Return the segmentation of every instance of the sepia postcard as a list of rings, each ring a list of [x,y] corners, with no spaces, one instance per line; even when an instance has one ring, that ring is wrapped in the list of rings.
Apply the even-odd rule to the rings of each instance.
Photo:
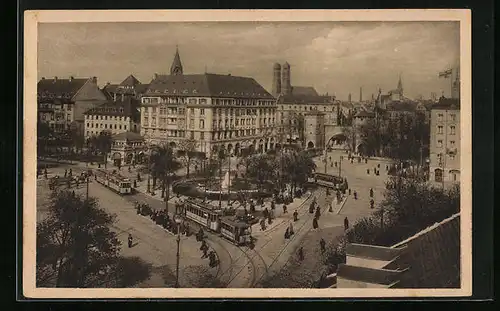
[[[23,256],[22,295],[31,298],[276,298],[455,297],[472,295],[471,14],[469,10],[150,10],[76,11],[25,11],[24,18]]]

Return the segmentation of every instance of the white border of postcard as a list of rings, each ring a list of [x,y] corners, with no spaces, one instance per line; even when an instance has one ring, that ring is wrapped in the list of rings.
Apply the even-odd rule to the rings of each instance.
[[[425,10],[420,10],[222,10],[161,10],[59,11],[25,11],[24,18],[24,84],[23,191],[23,296],[31,298],[336,298],[375,297],[445,297],[470,296],[472,292],[472,179],[471,76],[471,10]],[[36,246],[36,143],[37,101],[36,94],[37,80],[37,47],[38,23],[87,22],[145,22],[245,21],[433,21],[460,21],[461,129],[461,288],[457,289],[261,289],[173,289],[169,288],[133,289],[79,289],[37,288],[35,281]]]

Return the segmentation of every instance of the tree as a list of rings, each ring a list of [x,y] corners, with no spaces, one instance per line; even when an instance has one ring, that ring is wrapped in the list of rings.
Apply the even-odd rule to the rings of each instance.
[[[67,133],[68,137],[70,137],[71,141],[77,152],[82,150],[81,149],[83,148],[85,141],[83,135],[78,129],[76,122],[72,122],[69,127]]]
[[[248,177],[254,178],[258,180],[260,189],[262,189],[263,184],[267,181],[272,179],[272,178],[277,176],[276,169],[273,164],[275,158],[276,157],[268,154],[259,154],[248,158],[248,163],[247,165],[248,169],[246,173]]]
[[[190,138],[191,139],[186,139],[179,142],[179,147],[178,156],[183,160],[183,164],[186,166],[187,172],[187,178],[189,178],[190,168],[192,161],[198,154],[198,152],[196,152],[198,144],[199,143],[195,140]]]
[[[100,209],[97,200],[93,198],[85,199],[69,191],[53,192],[47,218],[37,225],[37,282],[38,286],[52,285],[58,287],[91,287],[102,281],[105,276],[115,269],[119,258],[120,243],[117,238],[115,233],[110,230],[110,226],[114,223],[115,217]]]
[[[316,166],[311,156],[307,152],[303,151],[289,151],[286,155],[284,161],[283,170],[284,176],[284,181],[290,183],[292,191],[292,193],[295,193],[296,187],[301,186],[306,182],[308,178],[315,170]]]
[[[359,126],[360,139],[360,143],[364,146],[361,153],[365,156],[371,156],[378,155],[381,145],[381,131],[377,118],[372,118],[374,119],[369,119],[363,124]]]
[[[156,185],[156,180],[159,179],[162,183],[162,197],[164,197],[166,204],[166,210],[168,214],[168,201],[170,197],[170,186],[172,179],[174,173],[182,166],[177,160],[174,155],[173,150],[170,146],[163,145],[161,146],[155,146],[152,152],[151,157],[150,167],[153,178],[153,190]]]
[[[342,133],[345,135],[347,144],[350,151],[353,152],[356,150],[356,145],[355,147],[356,141],[356,135],[354,126],[345,126],[343,127],[342,128]]]
[[[40,121],[38,121],[37,124],[37,146],[38,152],[42,154],[45,153],[48,145],[48,143],[51,137],[53,137],[53,132],[51,128],[50,128],[48,124]]]

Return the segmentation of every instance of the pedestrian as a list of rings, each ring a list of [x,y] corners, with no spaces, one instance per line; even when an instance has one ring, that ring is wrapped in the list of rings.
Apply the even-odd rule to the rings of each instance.
[[[365,158],[365,164],[367,164],[368,160],[369,159]]]
[[[275,208],[275,200],[273,199],[271,203],[271,209],[274,210]],[[267,211],[267,208],[266,209]]]
[[[269,212],[267,208],[267,207],[263,210],[263,214],[264,218],[267,218],[269,214]]]
[[[357,197],[357,193],[355,190],[353,194],[354,195],[354,199],[357,200],[358,196]]]
[[[377,166],[377,168],[380,168],[380,163],[378,163]]]
[[[79,179],[76,179],[76,188],[79,188]]]
[[[133,238],[131,234],[132,233],[129,233],[128,238],[128,248],[131,248],[133,243]]]
[[[321,251],[323,254],[326,250],[326,243],[324,239],[322,238],[321,237],[320,244]]]
[[[64,177],[66,178],[67,177],[67,173],[68,173],[67,169],[65,169]]]
[[[298,213],[296,209],[293,214],[293,216],[294,222],[298,220]]]
[[[298,251],[298,257],[299,261],[303,261],[304,259],[304,251],[302,246],[301,246]]]
[[[315,218],[318,218],[318,220],[321,215],[320,208],[319,206],[318,206],[315,213]]]
[[[313,220],[313,229],[318,229],[319,225],[318,224],[318,219],[315,217]]]
[[[211,267],[215,267],[217,265],[215,253],[214,251],[210,251],[209,258],[210,261],[209,266]]]
[[[261,231],[264,231],[266,229],[265,218],[262,218],[260,222],[261,227]]]
[[[48,179],[47,169],[45,167],[44,171],[44,175],[45,179]]]
[[[287,206],[285,203],[283,206],[283,213],[286,214],[287,212]]]
[[[284,237],[285,239],[289,239],[290,235],[288,226],[285,231]]]
[[[370,169],[367,169],[367,173],[369,176],[370,172]]]
[[[389,169],[388,165],[387,164],[385,167],[386,169],[386,173]]]
[[[374,207],[374,201],[372,198],[370,201],[370,208],[373,209]]]
[[[371,187],[369,193],[371,198],[373,198],[374,193],[372,188]]]
[[[336,168],[337,166],[337,161],[334,162],[335,166]]]
[[[351,189],[349,187],[348,192],[350,196],[351,194]]]
[[[315,202],[313,201],[310,205],[309,209],[309,213],[312,213],[310,214],[314,213]]]
[[[344,228],[346,232],[349,228],[349,222],[347,217],[345,217],[344,222]]]
[[[69,175],[67,176],[71,177],[72,175],[72,170],[70,167],[69,171]]]

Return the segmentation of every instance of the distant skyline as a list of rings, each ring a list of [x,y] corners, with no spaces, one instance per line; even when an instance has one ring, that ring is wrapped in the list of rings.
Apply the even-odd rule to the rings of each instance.
[[[368,99],[381,88],[383,93],[395,88],[401,74],[406,97],[414,98],[420,95],[428,99],[431,93],[450,95],[450,83],[448,79],[438,79],[438,73],[451,67],[457,68],[459,64],[460,48],[460,35],[459,22],[211,22],[189,23],[142,22],[138,23],[68,23],[40,24],[38,38],[38,76],[49,78],[56,76],[63,78],[71,76],[78,77],[96,76],[101,87],[107,82],[118,84],[131,73],[143,83],[149,83],[155,73],[168,74],[177,45],[185,74],[193,74],[206,72],[253,77],[270,92],[272,83],[272,67],[275,62],[282,64],[286,61],[291,65],[291,81],[294,86],[314,86],[319,93],[335,94],[338,99],[346,101],[350,92],[354,101],[359,100],[359,89],[363,86],[363,99]]]

